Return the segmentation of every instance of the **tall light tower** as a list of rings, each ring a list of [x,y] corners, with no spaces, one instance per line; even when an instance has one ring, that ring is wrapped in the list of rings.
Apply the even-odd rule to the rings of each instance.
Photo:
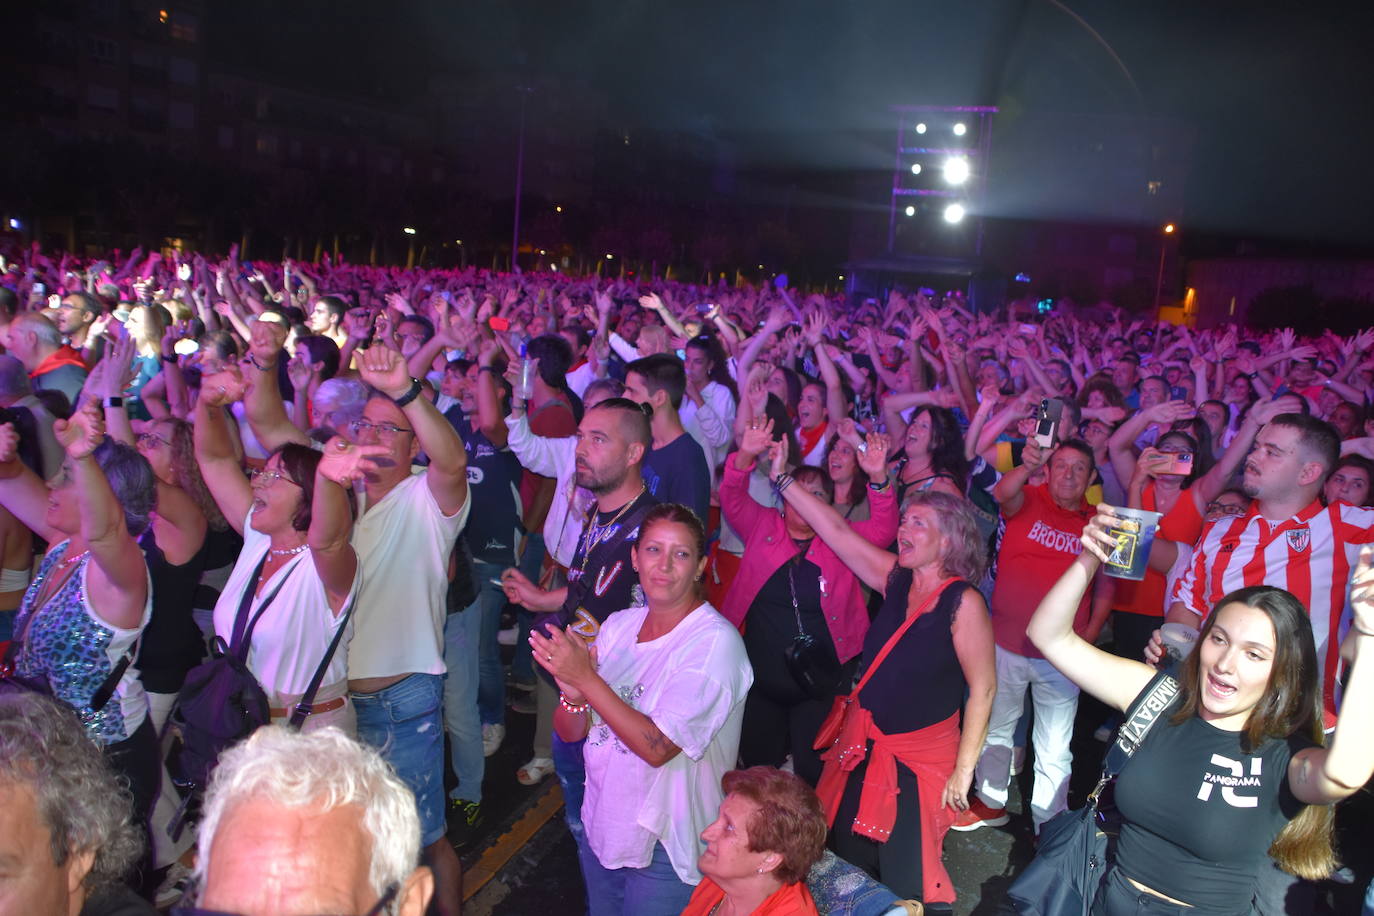
[[[889,212],[887,247],[889,254],[939,253],[948,256],[981,254],[983,230],[982,214],[989,167],[992,116],[999,109],[989,106],[896,106],[893,110],[898,115],[896,153]],[[971,246],[966,243],[972,230]]]

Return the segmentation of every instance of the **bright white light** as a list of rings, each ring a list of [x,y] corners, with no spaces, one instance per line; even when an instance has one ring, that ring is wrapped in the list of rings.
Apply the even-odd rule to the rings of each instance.
[[[560,205],[555,207],[555,211],[558,213],[562,213],[563,209]]]
[[[614,259],[614,255],[609,253],[605,255],[606,260],[612,260]]]
[[[953,133],[957,136],[965,136],[967,129],[965,123],[960,122],[953,125]]]
[[[843,275],[839,275],[838,278],[838,280],[843,281],[845,278],[845,276]]]
[[[951,157],[945,161],[943,168],[943,176],[946,182],[952,185],[958,185],[963,183],[970,177],[970,167],[968,159],[964,157]]]
[[[9,225],[11,230],[19,230],[21,227],[21,223],[19,219],[15,218],[10,218]]]
[[[463,240],[459,239],[456,239],[455,242],[458,245],[463,245]]]
[[[916,212],[916,208],[913,206],[907,206],[905,209],[905,215],[909,217],[914,216]]]
[[[913,175],[919,175],[922,170],[922,166],[918,163],[916,163],[911,166],[911,171]]]
[[[412,227],[403,227],[403,233],[410,235],[416,235],[416,229]]]
[[[555,264],[550,264],[550,270],[557,272],[559,267]]]
[[[924,122],[916,124],[915,129],[918,134],[925,134],[927,130],[927,126]]]
[[[952,224],[958,223],[965,217],[965,209],[961,204],[955,203],[947,206],[944,212],[944,217],[945,221]]]

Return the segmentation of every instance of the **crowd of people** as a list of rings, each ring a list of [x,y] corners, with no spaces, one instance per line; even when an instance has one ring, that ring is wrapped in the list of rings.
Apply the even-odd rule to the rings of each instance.
[[[1179,704],[1120,779],[1121,848],[1093,912],[1298,913],[1333,868],[1332,810],[1374,772],[1374,743],[1358,726],[1374,711],[1374,671],[1357,660],[1374,630],[1374,331],[1312,339],[1233,326],[1196,330],[1097,307],[971,309],[957,292],[897,291],[861,302],[786,288],[283,261],[137,251],[101,259],[47,255],[37,246],[6,253],[0,285],[0,624],[6,678],[45,691],[70,709],[128,790],[124,816],[147,840],[147,852],[77,858],[96,878],[70,912],[137,912],[110,882],[135,864],[157,903],[231,900],[280,831],[234,805],[282,805],[342,843],[358,825],[335,808],[364,807],[363,830],[414,833],[315,906],[459,913],[462,876],[449,834],[481,825],[483,776],[513,714],[535,716],[533,754],[515,775],[525,785],[559,779],[592,914],[824,913],[804,879],[826,848],[900,897],[949,913],[956,893],[942,854],[946,832],[1007,824],[1010,781],[1033,752],[1033,789],[1024,813],[1035,831],[1068,808],[1070,773],[1100,765],[1070,750],[1081,688],[1118,712],[1098,730],[1105,741],[1166,659],[1159,628],[1173,622],[1198,633],[1175,667]],[[222,758],[196,830],[181,830],[185,791],[166,764],[187,677],[212,651],[237,653],[262,689],[272,724]],[[1118,509],[1160,514],[1143,580],[1104,575]],[[48,766],[31,748],[22,780],[0,775],[0,792],[34,792]],[[234,905],[272,913],[293,890],[285,879]],[[248,833],[223,869],[211,838],[232,828]],[[291,749],[323,759],[292,774]]]

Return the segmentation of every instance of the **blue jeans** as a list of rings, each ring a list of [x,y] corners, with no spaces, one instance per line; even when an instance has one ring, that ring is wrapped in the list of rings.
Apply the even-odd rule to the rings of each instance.
[[[504,670],[501,660],[498,639],[501,614],[506,602],[502,588],[491,581],[499,579],[506,566],[476,560],[473,565],[478,595],[475,603],[463,612],[467,614],[480,613],[481,623],[478,650],[479,683],[477,695],[477,702],[482,725],[505,724],[505,693]]]
[[[576,843],[579,861],[585,881],[590,885],[589,867],[601,868],[586,841],[581,815],[582,804],[585,792],[585,766],[583,756],[584,740],[571,743],[563,741],[555,730],[552,735],[552,758],[564,801],[565,818],[570,834]]]
[[[13,634],[13,626],[17,613],[16,609],[15,610],[0,611],[0,642],[11,641]]]
[[[650,864],[641,868],[605,869],[592,855],[590,869],[584,861],[584,875],[587,885],[591,916],[677,916],[686,906],[695,888],[683,882],[677,875],[662,844],[656,842]]]
[[[446,832],[443,780],[443,728],[441,711],[443,687],[443,676],[416,673],[375,693],[351,695],[356,710],[358,738],[377,749],[414,794],[420,821],[423,848],[443,838]]]
[[[444,627],[444,659],[447,672],[443,688],[443,723],[450,740],[450,761],[458,782],[449,797],[480,803],[485,760],[483,751],[481,723],[478,708],[479,684],[478,645],[483,621],[476,604],[463,611],[447,615]]]
[[[522,607],[517,613],[517,622],[518,634],[512,666],[512,674],[518,680],[525,682],[532,682],[536,676],[533,665],[531,649],[527,640],[535,615]],[[545,550],[545,542],[541,534],[531,532],[526,539],[525,549],[517,568],[532,582],[539,582]]]

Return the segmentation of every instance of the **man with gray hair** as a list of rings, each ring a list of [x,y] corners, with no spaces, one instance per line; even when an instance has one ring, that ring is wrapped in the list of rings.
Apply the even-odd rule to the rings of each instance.
[[[27,691],[0,688],[0,846],[0,912],[19,914],[50,914],[54,916],[153,916],[156,911],[120,882],[140,858],[143,842],[141,831],[132,824],[132,800],[128,790],[117,777],[72,710],[54,699]]]
[[[429,868],[419,865],[420,823],[413,795],[376,751],[349,738],[333,726],[304,735],[280,725],[263,728],[221,756],[206,795],[199,829],[196,874],[200,908],[249,916],[295,913],[391,914],[417,916],[424,913],[435,888]],[[173,908],[172,915],[199,911]]]
[[[79,353],[63,345],[61,333],[55,324],[45,316],[36,312],[27,312],[19,314],[10,325],[7,346],[8,350],[23,363],[35,391],[58,390],[66,395],[70,404],[75,405],[87,376],[87,368]]]

